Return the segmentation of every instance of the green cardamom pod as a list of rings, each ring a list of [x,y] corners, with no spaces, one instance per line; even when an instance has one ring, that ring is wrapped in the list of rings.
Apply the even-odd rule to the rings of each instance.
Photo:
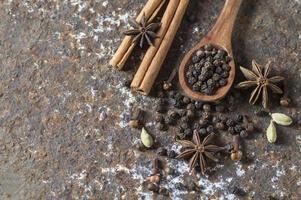
[[[293,121],[292,121],[291,117],[288,116],[284,114],[280,113],[274,113],[272,114],[271,115],[271,116],[274,122],[280,125],[287,126],[291,125]]]
[[[141,135],[141,140],[144,146],[148,148],[150,148],[153,144],[154,143],[153,140],[152,136],[144,129],[146,128],[142,128]]]
[[[277,138],[277,134],[275,125],[273,120],[271,120],[270,124],[267,129],[266,136],[267,134],[267,138],[270,143],[274,143],[275,142]]]

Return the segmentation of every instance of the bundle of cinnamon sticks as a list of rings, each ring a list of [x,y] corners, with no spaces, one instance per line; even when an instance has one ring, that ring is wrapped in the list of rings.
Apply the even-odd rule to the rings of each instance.
[[[154,41],[154,45],[149,47],[137,71],[131,84],[132,90],[142,93],[144,95],[148,95],[158,75],[162,65],[171,46],[173,40],[176,34],[181,22],[189,2],[189,0],[170,0],[166,2],[166,0],[149,0],[146,4],[137,18],[136,21],[139,22],[144,14],[147,21],[152,21],[156,17],[163,6],[167,2],[167,5],[161,20],[161,26],[157,34],[158,38]],[[127,60],[131,54],[135,46],[132,42],[133,38],[129,36],[126,36],[117,51],[113,58],[111,59],[110,64],[120,70],[123,68]]]

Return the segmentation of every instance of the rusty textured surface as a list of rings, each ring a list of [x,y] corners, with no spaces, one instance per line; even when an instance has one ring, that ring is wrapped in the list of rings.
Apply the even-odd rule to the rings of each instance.
[[[144,97],[132,95],[124,83],[132,77],[137,65],[137,61],[130,60],[126,71],[118,72],[108,66],[108,61],[121,41],[122,32],[128,28],[126,21],[140,11],[145,0],[88,0],[50,1],[34,0],[30,1],[16,0],[1,0],[0,5],[0,187],[0,199],[153,199],[164,199],[147,191],[142,184],[151,171],[151,162],[155,151],[139,152],[132,147],[139,140],[139,131],[133,131],[127,125],[130,107],[134,104],[142,105],[149,112],[153,108],[155,97]],[[210,177],[196,177],[189,175],[186,162],[163,158],[164,162],[176,169],[176,175],[167,177],[162,184],[170,190],[171,199],[239,199],[228,191],[229,185],[237,185],[247,192],[246,198],[263,199],[301,199],[301,143],[300,128],[297,122],[291,127],[279,128],[279,142],[274,145],[268,144],[263,133],[256,133],[254,138],[245,141],[244,146],[248,159],[240,163],[234,163],[228,160],[217,165],[213,169]],[[289,94],[293,100],[293,106],[288,109],[279,108],[275,101],[271,110],[289,113],[297,121],[300,116],[301,102],[300,90],[301,62],[301,0],[270,0],[262,1],[244,0],[233,39],[233,44],[236,61],[239,65],[250,66],[251,59],[256,58],[260,64],[270,59],[275,63],[275,70],[281,73],[289,79]],[[210,29],[223,5],[223,1],[192,0],[182,25],[162,70],[161,80],[167,77],[165,72],[178,65],[184,53],[194,45]],[[161,144],[174,149],[171,132],[155,131],[151,113],[148,112],[147,126]],[[241,112],[251,114],[254,107],[248,106],[246,96],[239,104]],[[192,192],[178,183],[186,185],[194,181],[201,185],[200,192]],[[259,118],[262,129],[268,125],[269,118]]]

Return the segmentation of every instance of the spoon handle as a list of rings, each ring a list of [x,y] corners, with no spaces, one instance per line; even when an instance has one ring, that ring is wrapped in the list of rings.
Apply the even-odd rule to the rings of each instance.
[[[237,15],[242,2],[242,0],[226,0],[224,7],[216,23],[213,28],[209,33],[208,36],[213,43],[219,44],[227,49],[231,50],[231,43],[232,33],[235,21]]]

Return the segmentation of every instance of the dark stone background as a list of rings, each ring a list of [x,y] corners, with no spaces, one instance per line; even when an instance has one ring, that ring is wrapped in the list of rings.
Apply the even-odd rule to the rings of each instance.
[[[16,0],[0,0],[0,158],[0,199],[152,199],[152,194],[146,191],[142,184],[151,171],[151,162],[155,151],[139,152],[132,146],[139,141],[139,131],[133,131],[127,125],[130,109],[133,104],[142,106],[148,113],[147,127],[160,143],[168,148],[178,148],[172,144],[173,133],[155,131],[151,113],[155,101],[155,97],[145,97],[132,95],[124,83],[132,77],[138,65],[137,61],[130,60],[126,71],[119,72],[108,66],[108,62],[121,41],[123,31],[127,29],[127,20],[141,10],[145,0],[74,0],[66,1]],[[239,14],[233,40],[235,58],[238,65],[249,66],[253,58],[264,65],[270,58],[274,63],[274,73],[279,72],[288,79],[289,95],[294,101],[289,109],[279,108],[278,98],[273,98],[272,112],[280,111],[292,115],[295,121],[292,127],[279,127],[279,136],[277,144],[268,144],[263,130],[244,143],[247,159],[238,164],[227,160],[212,168],[210,177],[190,176],[185,162],[163,158],[164,162],[176,169],[176,175],[167,177],[162,183],[170,192],[172,199],[239,199],[229,192],[229,186],[238,186],[247,192],[247,199],[301,199],[301,139],[298,121],[300,117],[301,99],[300,95],[301,57],[301,0],[271,0],[261,1],[245,0]],[[184,54],[206,34],[216,19],[223,5],[223,0],[191,0],[189,8],[164,65],[159,79],[165,79],[171,69],[177,66]],[[252,115],[255,107],[247,105],[247,96],[238,104],[241,113]],[[188,185],[193,182],[197,182],[201,188],[200,192],[190,192],[180,184]],[[270,118],[257,118],[262,130],[267,127]],[[158,199],[165,199],[161,196],[153,196]]]

